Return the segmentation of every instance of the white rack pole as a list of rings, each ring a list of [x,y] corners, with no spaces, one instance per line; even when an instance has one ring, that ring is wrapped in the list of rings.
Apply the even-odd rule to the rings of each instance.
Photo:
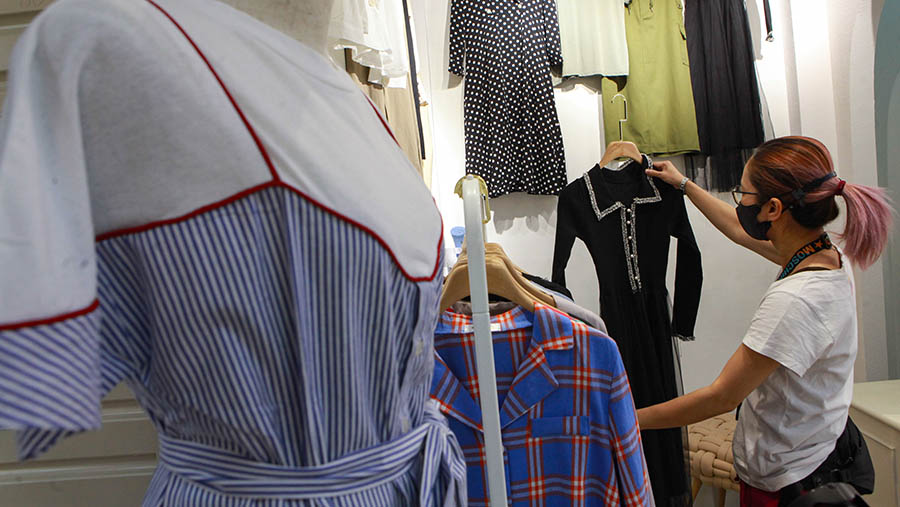
[[[463,182],[463,193],[467,242],[469,282],[475,338],[475,350],[485,447],[488,485],[490,504],[495,507],[507,507],[506,485],[495,372],[488,300],[484,238],[484,198],[479,181],[468,175]]]

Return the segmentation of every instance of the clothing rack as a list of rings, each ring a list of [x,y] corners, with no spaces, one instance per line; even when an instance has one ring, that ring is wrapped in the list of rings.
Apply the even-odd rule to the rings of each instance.
[[[485,260],[484,224],[490,221],[490,211],[487,186],[483,179],[476,175],[467,175],[457,183],[456,192],[464,201],[469,284],[472,309],[472,319],[475,337],[475,351],[482,419],[489,498],[492,506],[507,506],[506,484],[495,371],[488,297],[487,276]]]

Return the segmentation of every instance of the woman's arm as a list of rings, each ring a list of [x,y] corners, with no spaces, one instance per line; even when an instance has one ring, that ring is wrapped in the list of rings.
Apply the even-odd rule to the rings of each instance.
[[[712,384],[672,400],[637,410],[641,430],[679,427],[695,423],[732,410],[770,375],[780,365],[777,361],[756,352],[746,346],[741,344]]]
[[[700,187],[692,181],[688,181],[685,190],[685,194],[716,228],[732,241],[753,251],[773,262],[780,265],[781,261],[775,248],[769,241],[760,241],[749,236],[742,228],[737,218],[734,207],[722,201]],[[653,163],[653,168],[646,171],[647,174],[658,178],[678,188],[684,177],[670,161],[663,161]]]

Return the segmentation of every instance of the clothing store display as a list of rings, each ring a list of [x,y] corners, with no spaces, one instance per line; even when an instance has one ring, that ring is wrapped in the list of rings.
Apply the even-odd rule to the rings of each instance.
[[[465,77],[464,90],[466,172],[480,175],[486,181],[490,197],[519,192],[555,196],[567,183],[562,137],[552,86],[550,66],[561,64],[560,44],[556,6],[553,0],[451,0],[449,46],[449,72]]]
[[[562,58],[562,76],[624,76],[628,74],[628,51],[625,26],[625,3],[621,0],[557,0]]]
[[[770,284],[743,340],[745,346],[778,362],[780,366],[749,394],[742,404],[734,439],[735,466],[741,479],[752,486],[768,491],[775,491],[806,477],[826,459],[844,429],[852,396],[854,359],[857,352],[857,320],[855,308],[855,289],[849,264],[844,257],[842,269],[799,272]]]
[[[411,72],[403,0],[335,0],[328,35],[335,41],[334,48],[350,50],[352,60],[373,70],[369,76],[370,82],[387,86],[406,87],[404,76]]]
[[[421,154],[421,139],[418,132],[418,108],[415,97],[410,86],[402,88],[387,87],[369,82],[370,69],[356,62],[350,58],[350,50],[345,50],[345,66],[347,73],[378,109],[382,116],[388,123],[395,138],[412,164],[421,176],[423,165]]]
[[[526,273],[522,273],[523,277],[534,283],[536,287],[544,292],[553,296],[557,308],[570,316],[581,320],[590,326],[604,333],[607,333],[606,326],[601,317],[595,313],[582,307],[575,303],[571,293],[565,286],[561,285],[537,276]]]
[[[700,253],[689,222],[682,193],[669,185],[659,186],[643,172],[651,163],[645,155],[642,164],[631,162],[618,172],[596,166],[564,189],[559,196],[552,280],[565,285],[565,270],[576,237],[584,242],[593,258],[599,283],[601,315],[620,350],[638,409],[676,397],[679,380],[673,356],[673,335],[692,336],[699,303],[702,275]],[[684,472],[684,454],[681,429],[642,431],[646,457],[657,505],[682,505],[691,493]],[[669,246],[672,235],[678,239],[673,312],[670,317],[667,298],[666,275]]]
[[[19,41],[11,60],[10,91],[0,126],[0,400],[0,428],[17,429],[19,458],[34,458],[64,437],[100,426],[100,400],[115,384],[126,381],[160,433],[159,462],[144,505],[246,504],[319,505],[321,500],[340,505],[464,504],[466,469],[454,437],[429,399],[433,334],[440,291],[441,220],[432,198],[371,105],[346,74],[306,46],[221,3],[204,0],[71,0],[56,3],[35,19]],[[363,156],[380,170],[358,163]]]
[[[538,303],[532,313],[519,306],[491,318],[501,427],[506,456],[508,497],[512,505],[652,505],[652,498],[628,380],[614,342],[604,335],[548,306]],[[450,427],[457,437],[467,462],[469,506],[483,506],[487,504],[478,384],[474,361],[474,338],[471,317],[445,310],[435,331],[435,371],[432,383],[432,397],[448,417]]]
[[[604,78],[602,82],[603,120],[606,144],[619,139],[619,120],[625,117],[621,100],[610,102],[618,92],[627,98],[628,121],[623,124],[623,138],[636,144],[641,153],[671,155],[700,150],[685,37],[681,0],[632,0],[625,8],[625,20],[628,50],[629,72],[627,77]]]
[[[706,168],[704,175],[708,187],[713,190],[726,191],[739,184],[744,165],[753,150],[764,141],[760,96],[756,72],[752,38],[744,0],[687,0],[685,7],[685,25],[690,66],[690,84],[692,85],[701,155],[691,157],[695,166]]]

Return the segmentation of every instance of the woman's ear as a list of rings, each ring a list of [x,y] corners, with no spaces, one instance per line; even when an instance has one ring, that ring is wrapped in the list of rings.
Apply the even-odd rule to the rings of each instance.
[[[769,199],[762,208],[763,217],[761,220],[773,222],[782,216],[785,210],[783,203],[780,199],[774,197]]]

